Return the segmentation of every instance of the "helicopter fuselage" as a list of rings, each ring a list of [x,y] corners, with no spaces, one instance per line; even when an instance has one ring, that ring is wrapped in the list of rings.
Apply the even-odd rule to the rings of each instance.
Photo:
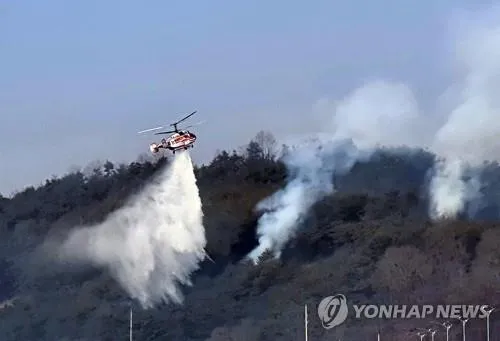
[[[185,129],[188,127],[182,129],[178,129],[178,124],[183,121],[195,114],[198,111],[195,111],[190,114],[179,120],[169,125],[174,128],[173,130],[158,132],[154,134],[157,135],[172,134],[167,138],[163,138],[160,143],[150,143],[150,151],[153,153],[157,153],[161,148],[171,150],[174,154],[176,150],[184,149],[193,148],[195,142],[197,138],[196,135]],[[160,129],[165,129],[162,125],[161,127],[152,128],[140,131],[139,133],[143,133]]]
[[[188,131],[180,131],[171,135],[167,138],[162,139],[159,144],[153,143],[149,146],[152,153],[157,153],[160,148],[171,150],[174,154],[178,150],[183,149],[187,150],[189,148],[193,148],[196,140],[196,135]]]

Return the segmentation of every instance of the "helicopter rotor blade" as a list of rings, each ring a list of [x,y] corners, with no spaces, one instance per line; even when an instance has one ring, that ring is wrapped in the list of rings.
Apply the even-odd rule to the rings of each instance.
[[[159,126],[159,127],[152,128],[143,130],[138,132],[138,134],[139,134],[143,133],[157,130],[165,128],[163,126]]]
[[[198,111],[193,111],[192,113],[186,116],[180,120],[174,123],[170,124],[170,126],[177,128],[176,126],[181,122],[185,120],[195,114]],[[164,126],[160,126],[158,127],[152,128],[139,131],[138,134],[140,134],[157,130],[166,128]],[[175,131],[171,131],[159,133],[157,134],[172,133],[177,132],[177,130],[173,130]]]
[[[171,126],[172,126],[176,125],[190,117],[196,113],[197,113],[197,111],[193,111],[192,113],[188,115],[176,122],[171,124]]]

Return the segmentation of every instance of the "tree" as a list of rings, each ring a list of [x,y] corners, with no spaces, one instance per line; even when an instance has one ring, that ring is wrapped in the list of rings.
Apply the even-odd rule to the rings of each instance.
[[[376,269],[374,276],[376,286],[380,288],[385,288],[392,292],[400,292],[406,289],[415,289],[422,285],[427,278],[432,274],[433,268],[431,261],[428,257],[417,248],[413,246],[408,245],[399,247],[389,247],[378,263]]]
[[[96,160],[91,162],[84,167],[82,172],[86,178],[99,177],[102,175],[103,162],[99,160]]]
[[[271,132],[267,131],[261,130],[256,135],[252,141],[259,145],[262,152],[262,157],[269,160],[273,160],[276,156],[277,150],[277,142],[275,138]]]
[[[264,157],[264,152],[260,145],[256,142],[255,141],[251,141],[248,145],[246,149],[246,155],[247,159],[252,160],[258,160]]]
[[[154,161],[155,158],[151,155],[153,154],[146,153],[142,153],[137,157],[136,162],[141,163],[145,163]]]
[[[108,161],[105,162],[103,166],[104,168],[104,172],[106,176],[111,176],[113,173],[114,168],[114,164],[108,160]]]
[[[290,147],[288,145],[284,144],[282,144],[280,154],[280,158],[284,158],[290,155],[291,151]]]
[[[243,319],[238,325],[232,326],[224,326],[215,328],[212,332],[210,337],[207,341],[250,341],[258,340],[260,333],[258,327],[255,322],[251,319]]]
[[[471,278],[476,290],[479,292],[483,292],[489,294],[499,291],[496,289],[500,287],[500,251],[498,247],[500,240],[500,231],[497,227],[483,232],[481,239],[476,248],[476,257],[472,263]]]

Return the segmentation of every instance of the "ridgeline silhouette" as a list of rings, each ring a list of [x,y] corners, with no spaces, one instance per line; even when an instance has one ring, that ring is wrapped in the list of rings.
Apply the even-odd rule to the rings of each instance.
[[[312,206],[294,238],[287,244],[279,260],[265,253],[257,266],[245,258],[258,244],[256,229],[260,213],[255,211],[256,205],[285,185],[288,175],[286,166],[273,152],[276,142],[270,133],[262,132],[240,152],[221,151],[209,164],[194,167],[202,204],[207,243],[206,249],[213,261],[205,260],[194,276],[192,287],[183,288],[185,300],[183,305],[169,304],[143,311],[138,305],[134,317],[134,335],[137,340],[300,340],[303,336],[303,308],[306,303],[311,307],[309,334],[312,340],[340,339],[349,340],[375,338],[379,327],[384,335],[403,336],[419,321],[348,321],[336,330],[324,330],[314,311],[324,296],[342,293],[356,303],[415,304],[500,304],[500,238],[499,219],[500,167],[494,163],[485,165],[482,176],[486,187],[479,202],[470,203],[462,217],[454,220],[431,221],[428,216],[429,199],[426,191],[435,157],[422,149],[406,155],[385,150],[373,154],[369,161],[356,164],[345,175],[334,175],[335,192],[325,196]],[[1,269],[0,285],[2,300],[11,304],[2,304],[0,333],[3,340],[100,340],[125,338],[128,334],[128,295],[107,272],[91,267],[58,266],[39,249],[49,239],[63,238],[73,227],[99,223],[124,204],[129,197],[148,184],[149,180],[170,164],[169,158],[161,156],[155,159],[133,162],[128,165],[116,165],[108,161],[95,166],[91,171],[76,171],[61,177],[48,180],[40,187],[29,187],[9,198],[0,197]],[[484,321],[471,321],[468,325],[468,340],[484,339]],[[491,330],[500,328],[500,320],[492,317]],[[456,326],[450,333],[460,335],[461,329]],[[494,333],[491,340],[500,340],[500,333]]]

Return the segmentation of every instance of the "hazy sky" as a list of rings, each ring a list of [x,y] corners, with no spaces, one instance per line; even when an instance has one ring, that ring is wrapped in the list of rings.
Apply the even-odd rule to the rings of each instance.
[[[94,160],[130,161],[148,150],[148,144],[156,139],[154,135],[137,136],[137,131],[170,122],[195,109],[199,113],[188,122],[207,121],[196,129],[199,140],[193,151],[194,159],[203,162],[211,159],[217,149],[232,149],[244,144],[260,129],[270,129],[278,137],[313,131],[324,122],[313,115],[313,104],[322,97],[339,98],[366,80],[381,77],[409,82],[424,102],[443,89],[447,71],[443,57],[448,20],[456,9],[471,7],[464,0],[378,1],[331,0],[327,1],[146,1],[68,1],[0,0],[0,193],[6,195],[29,184],[37,185],[52,175],[65,173],[73,166],[83,166]]]

